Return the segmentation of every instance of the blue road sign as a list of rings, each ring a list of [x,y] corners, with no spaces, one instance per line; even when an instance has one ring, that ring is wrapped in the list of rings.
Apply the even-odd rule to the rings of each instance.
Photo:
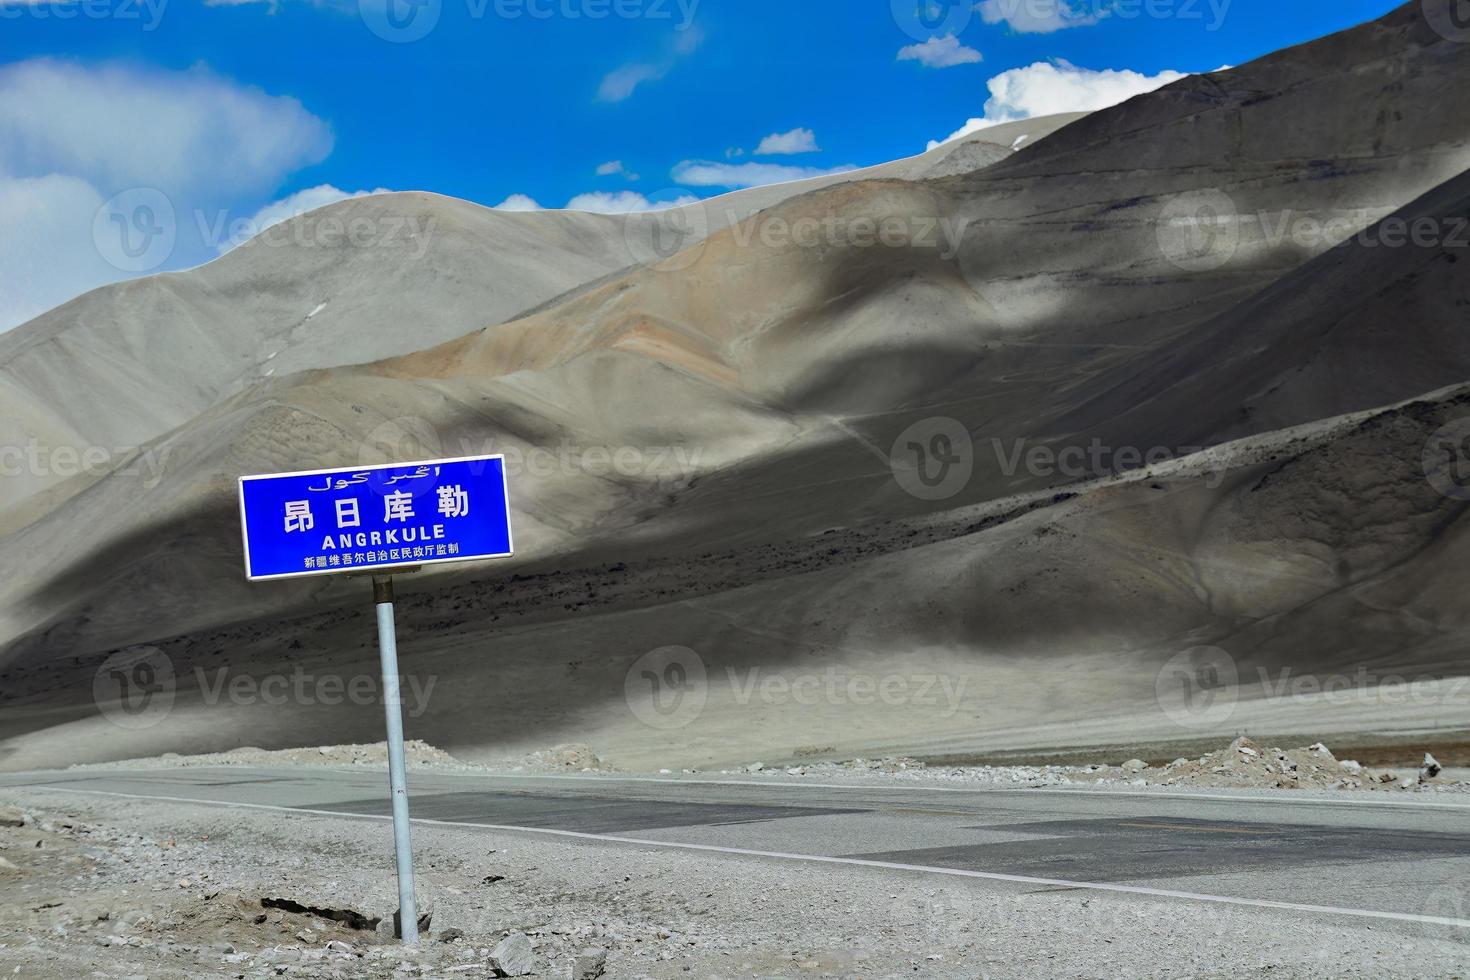
[[[490,456],[240,477],[239,498],[247,579],[253,580],[362,571],[512,556],[513,552],[504,457]]]

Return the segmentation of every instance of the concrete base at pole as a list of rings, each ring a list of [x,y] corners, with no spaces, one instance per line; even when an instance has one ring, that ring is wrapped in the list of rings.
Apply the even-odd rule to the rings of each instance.
[[[412,855],[401,704],[400,677],[397,658],[392,576],[374,574],[373,581],[379,638],[387,735],[390,787],[399,896],[399,923],[401,937],[406,944],[417,944],[419,936]]]

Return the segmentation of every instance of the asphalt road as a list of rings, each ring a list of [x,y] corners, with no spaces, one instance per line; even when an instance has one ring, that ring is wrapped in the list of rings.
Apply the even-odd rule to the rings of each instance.
[[[1170,896],[1183,901],[1287,908],[1371,924],[1427,923],[1470,931],[1470,798],[1338,797],[1330,800],[1283,794],[1118,792],[1081,789],[985,789],[927,788],[910,784],[844,785],[770,780],[460,774],[415,771],[409,777],[414,822],[471,825],[583,840],[590,846],[686,848],[748,860],[805,861],[891,869],[894,874],[959,876],[1006,888],[1060,888]],[[385,774],[373,770],[217,768],[73,771],[0,775],[0,788],[11,786],[248,807],[383,819],[389,814]]]

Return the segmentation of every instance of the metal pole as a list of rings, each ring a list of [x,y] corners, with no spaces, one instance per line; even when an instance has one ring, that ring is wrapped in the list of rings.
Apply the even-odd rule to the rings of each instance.
[[[404,944],[416,944],[419,938],[418,929],[407,795],[405,755],[401,710],[400,678],[397,659],[392,575],[373,575],[373,581],[384,691],[390,785],[399,898],[399,915],[401,935]]]

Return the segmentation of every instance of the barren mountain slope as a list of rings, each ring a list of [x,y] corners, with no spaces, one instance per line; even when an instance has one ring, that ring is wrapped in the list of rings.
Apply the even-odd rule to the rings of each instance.
[[[1470,395],[1462,389],[1407,405],[1243,441],[1129,477],[912,518],[885,521],[757,547],[720,547],[680,557],[623,546],[603,561],[574,566],[565,558],[523,566],[521,576],[416,592],[407,578],[399,611],[403,666],[430,709],[409,719],[409,733],[467,758],[499,758],[576,737],[619,766],[696,766],[889,752],[955,754],[1087,744],[1168,744],[1248,729],[1306,736],[1379,734],[1448,725],[1470,707],[1470,693],[1454,685],[1469,627],[1456,578],[1466,559],[1465,506],[1425,481],[1420,459],[1434,431],[1470,411]],[[218,676],[373,675],[372,619],[361,596],[346,608],[207,631],[160,643],[178,680],[173,711],[152,727],[120,731],[75,693],[89,690],[98,656],[10,670],[3,718],[6,767],[259,745],[271,747],[373,737],[382,719],[372,704],[264,704],[210,695]],[[1198,658],[1234,671],[1241,685],[1226,713],[1159,701],[1158,684]],[[697,709],[661,716],[638,686],[640,657],[665,647],[702,682]],[[1323,678],[1364,678],[1348,699],[1321,696]],[[886,683],[887,696],[846,694],[853,677]],[[1266,699],[1291,679],[1310,696]],[[792,494],[821,492],[809,478],[793,482]],[[799,684],[817,688],[816,699],[792,697]],[[1371,510],[1343,507],[1355,498],[1375,501]]]
[[[679,742],[680,759],[717,759],[724,743],[778,746],[789,727],[748,732],[725,669],[804,667],[968,678],[994,695],[977,712],[870,714],[824,701],[819,724],[845,745],[954,743],[1028,724],[1054,739],[1062,719],[1122,712],[1120,724],[1148,727],[1146,687],[1172,653],[1205,642],[1248,661],[1311,671],[1345,669],[1355,657],[1406,670],[1441,670],[1464,629],[1451,601],[1461,504],[1426,483],[1419,460],[1429,433],[1464,407],[1455,399],[1279,437],[1267,429],[1341,414],[1344,394],[1326,382],[1263,396],[1279,376],[1312,376],[1318,361],[1369,373],[1354,337],[1376,337],[1371,298],[1402,291],[1425,315],[1444,316],[1445,258],[1352,254],[1357,292],[1337,287],[1330,243],[1272,239],[1273,221],[1234,221],[1235,248],[1193,234],[1223,212],[1198,197],[1224,182],[1231,213],[1335,217],[1355,231],[1464,171],[1470,119],[1443,111],[1443,93],[1470,75],[1470,46],[1431,43],[1402,10],[1379,23],[1288,53],[1313,65],[1314,81],[1279,57],[1170,88],[1096,115],[984,172],[932,181],[859,180],[797,196],[650,265],[590,283],[528,315],[404,357],[255,383],[165,437],[170,459],[154,487],[119,472],[69,496],[0,546],[17,569],[0,594],[16,696],[37,698],[34,708],[8,714],[17,733],[60,718],[86,732],[93,707],[33,665],[171,635],[169,653],[256,672],[281,663],[288,636],[320,662],[370,666],[360,582],[243,584],[232,483],[236,474],[463,452],[551,450],[552,467],[511,472],[520,557],[494,567],[421,578],[402,644],[448,686],[424,735],[479,753],[592,728],[631,760],[670,750],[667,732],[631,721],[622,674],[642,651],[683,643],[720,670],[715,705]],[[1070,500],[1047,488],[1079,476],[1026,463],[1026,451],[1101,434],[1116,448],[1180,455],[1193,447],[1147,440],[1188,434],[1205,444],[1248,433],[1248,440]],[[1433,350],[1383,363],[1366,398],[1411,398],[1463,357],[1451,323],[1438,322],[1415,335]],[[517,690],[517,734],[479,726],[489,650]],[[970,477],[934,494],[907,477],[912,448],[966,456]],[[1374,110],[1333,130],[1304,125],[1273,144],[1267,130],[1345,99]],[[1202,377],[1224,370],[1197,419],[1170,388],[1181,370]],[[1261,291],[1298,268],[1287,290],[1318,301],[1294,313]],[[155,750],[203,722],[204,708],[139,741]],[[633,452],[633,466],[592,465],[588,450]],[[346,715],[301,713],[292,740]],[[335,608],[281,627],[267,618],[315,605]],[[1450,214],[1459,198],[1453,186],[1417,205]],[[1238,339],[1222,326],[1235,308],[1252,331]],[[1371,727],[1380,705],[1335,720]],[[899,233],[886,241],[866,231],[892,222]],[[1221,407],[1263,405],[1243,421]]]
[[[297,377],[259,387],[224,403],[153,447],[166,464],[157,475],[142,467],[111,475],[67,500],[59,510],[7,538],[6,554],[41,556],[28,575],[3,579],[4,633],[15,638],[31,632],[30,652],[91,647],[124,633],[131,642],[155,636],[159,621],[183,631],[353,593],[361,582],[310,580],[250,586],[240,572],[234,474],[301,469],[304,463],[347,466],[396,458],[440,458],[489,451],[515,454],[512,501],[518,551],[543,557],[576,552],[622,524],[612,516],[619,511],[649,507],[706,472],[792,439],[795,423],[718,383],[688,376],[640,356],[614,350],[595,353],[543,371],[478,382],[392,379],[352,368]],[[618,447],[632,450],[635,458],[614,464],[609,454]],[[586,455],[605,446],[610,457],[590,466]],[[584,404],[569,403],[564,391],[583,392]]]
[[[792,199],[755,222],[731,228],[671,261],[608,281],[513,325],[472,335],[405,365],[407,371],[447,369],[473,374],[515,368],[528,342],[556,352],[565,338],[603,336],[637,322],[708,340],[748,390],[796,412],[876,413],[914,403],[970,402],[977,419],[1014,411],[1016,421],[1036,420],[1038,393],[1064,401],[1085,377],[1193,335],[1199,324],[1337,244],[1274,234],[1282,215],[1294,233],[1301,219],[1335,220],[1339,236],[1367,227],[1470,167],[1470,120],[1444,95],[1470,74],[1470,47],[1443,41],[1418,22],[1415,4],[1377,24],[1294,50],[1305,70],[1284,55],[1183,82],[1090,117],[992,167],[917,189],[859,182]],[[1218,186],[1227,187],[1235,246],[1228,251],[1188,233]],[[806,242],[770,242],[770,227],[794,228],[804,221],[831,229]],[[1333,127],[1285,121],[1315,119],[1340,102],[1369,108]],[[894,244],[874,243],[859,231],[888,219],[904,228]],[[1394,399],[1420,391],[1389,377]],[[1191,104],[1201,89],[1211,93],[1207,106]]]
[[[366,362],[429,347],[485,325],[501,322],[577,286],[627,267],[662,258],[710,233],[798,193],[871,176],[917,178],[986,166],[1009,155],[1014,142],[1034,143],[1082,115],[1073,113],[995,127],[906,160],[832,176],[737,191],[694,205],[649,214],[609,215],[567,211],[505,212],[426,193],[382,194],[340,202],[283,222],[207,265],[184,272],[157,275],[96,289],[0,337],[0,446],[96,447],[115,455],[161,435],[250,384],[296,371]],[[27,472],[5,481],[0,511],[61,480],[56,472]]]
[[[534,315],[381,365],[268,383],[185,426],[157,446],[171,461],[156,486],[144,486],[136,467],[66,500],[4,545],[16,555],[37,555],[42,574],[9,579],[6,623],[31,654],[140,639],[158,617],[136,617],[138,587],[159,602],[182,582],[215,581],[218,603],[189,603],[186,621],[196,625],[342,586],[257,586],[241,609],[228,492],[235,474],[351,461],[395,417],[473,450],[570,441],[581,446],[717,446],[718,412],[692,427],[647,425],[651,407],[683,403],[680,387],[713,384],[762,420],[780,416],[785,439],[736,438],[680,472],[693,489],[676,497],[642,472],[613,481],[564,467],[530,498],[562,501],[577,517],[561,520],[585,550],[604,532],[671,506],[678,516],[665,546],[679,548],[713,534],[778,539],[831,526],[993,497],[1058,479],[996,465],[1025,440],[1052,437],[1044,421],[1136,359],[1191,332],[1196,309],[1220,307],[1273,277],[1261,262],[1207,275],[1165,261],[1158,189],[1196,190],[1220,175],[1195,167],[1194,144],[1217,131],[1245,131],[1262,100],[1255,73],[1279,80],[1284,69],[1269,59],[1222,75],[1212,84],[1237,100],[1180,124],[1200,133],[1183,141],[1166,126],[1151,171],[1115,171],[1112,144],[1064,129],[1019,156],[1047,151],[1092,159],[1085,171],[1012,178],[949,178],[927,186],[897,181],[856,181],[795,197],[650,266],[587,287]],[[1238,195],[1240,212],[1290,202],[1316,213],[1363,216],[1340,201],[1406,191],[1461,150],[1470,121],[1410,102],[1403,105],[1399,153],[1298,181],[1296,161],[1238,155],[1232,165],[1254,178]],[[1384,42],[1379,28],[1362,28],[1358,64],[1338,39],[1323,41],[1337,83],[1289,87],[1268,102],[1311,117],[1320,100],[1358,90],[1366,104],[1382,98],[1383,72],[1391,71],[1400,90],[1439,88],[1445,71],[1470,73],[1467,55]],[[905,426],[938,415],[955,418],[982,451],[977,476],[951,500],[916,497],[875,470]],[[1119,120],[1174,112],[1180,94],[1169,88],[1084,121],[1091,133],[1116,129],[1129,153],[1139,137]],[[600,373],[581,396],[555,373],[581,356],[608,349],[632,356],[599,359]],[[163,545],[189,525],[161,515],[202,513],[210,561]],[[783,500],[791,472],[803,473],[818,448],[828,476],[826,493]],[[1015,266],[1020,254],[1043,273],[979,279],[984,262]],[[862,238],[857,231],[892,220],[903,230],[896,240]],[[1305,251],[1289,245],[1270,250],[1271,264],[1298,265]],[[804,223],[824,230],[812,241],[769,235]],[[356,395],[375,373],[404,383]],[[1043,295],[1055,310],[1037,320],[1030,294]],[[89,558],[120,543],[123,564]],[[1153,434],[1147,417],[1118,440]],[[479,390],[493,377],[514,397]],[[1321,160],[1336,150],[1329,133],[1321,132]],[[1057,218],[1070,209],[1092,215],[1088,223]],[[979,212],[978,233],[958,221]],[[1176,146],[1184,166],[1166,166]],[[1299,56],[1321,61],[1309,45]]]
[[[1109,438],[1125,433],[1165,445],[1205,445],[1228,438],[1384,404],[1470,378],[1470,236],[1470,175],[1466,172],[1286,276],[1253,297],[1096,384],[1097,396],[1080,399],[1050,426],[1060,433],[1086,432]]]

